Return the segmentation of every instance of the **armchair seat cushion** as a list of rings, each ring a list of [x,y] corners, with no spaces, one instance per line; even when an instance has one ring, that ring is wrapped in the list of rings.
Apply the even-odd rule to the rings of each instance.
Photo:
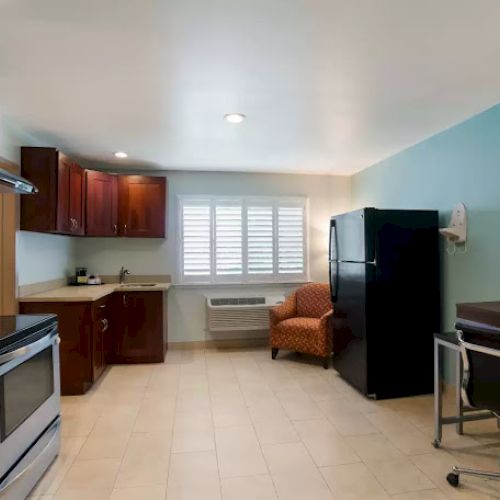
[[[324,334],[320,326],[320,319],[316,318],[302,317],[295,317],[280,322],[274,329],[273,334],[273,344],[286,348],[300,352],[319,355],[324,355]]]

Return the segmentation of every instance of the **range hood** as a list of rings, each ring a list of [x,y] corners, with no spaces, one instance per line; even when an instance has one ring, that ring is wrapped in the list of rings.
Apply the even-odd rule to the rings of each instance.
[[[32,183],[25,179],[0,168],[0,193],[10,193],[29,194],[33,194],[39,191]]]

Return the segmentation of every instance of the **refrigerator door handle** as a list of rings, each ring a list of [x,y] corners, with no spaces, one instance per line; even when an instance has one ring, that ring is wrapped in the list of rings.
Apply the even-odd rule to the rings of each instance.
[[[337,229],[336,224],[336,220],[331,220],[330,227],[330,237],[329,246],[330,244],[329,253],[329,260],[330,262],[339,260],[338,249]],[[335,257],[336,258],[332,259],[332,243],[334,247],[334,253]]]
[[[339,263],[337,260],[335,263],[335,272],[333,276],[330,276],[331,296],[332,303],[336,303],[338,299],[338,287],[339,267]],[[330,274],[332,271],[332,266],[330,269]]]

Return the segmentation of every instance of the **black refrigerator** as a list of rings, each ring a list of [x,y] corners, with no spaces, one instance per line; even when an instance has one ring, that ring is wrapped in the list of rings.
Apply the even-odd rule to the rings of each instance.
[[[440,331],[440,290],[438,212],[430,210],[383,210],[372,208],[366,208],[332,217],[330,224],[330,284],[334,312],[332,320],[334,367],[345,380],[367,396],[380,399],[431,393],[433,389],[433,334]]]

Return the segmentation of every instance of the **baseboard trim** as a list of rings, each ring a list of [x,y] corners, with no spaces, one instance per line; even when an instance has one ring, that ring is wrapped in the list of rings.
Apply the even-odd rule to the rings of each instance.
[[[172,350],[192,350],[215,349],[228,349],[247,348],[269,346],[269,338],[256,338],[254,339],[230,339],[208,340],[185,342],[168,342],[168,348]]]

